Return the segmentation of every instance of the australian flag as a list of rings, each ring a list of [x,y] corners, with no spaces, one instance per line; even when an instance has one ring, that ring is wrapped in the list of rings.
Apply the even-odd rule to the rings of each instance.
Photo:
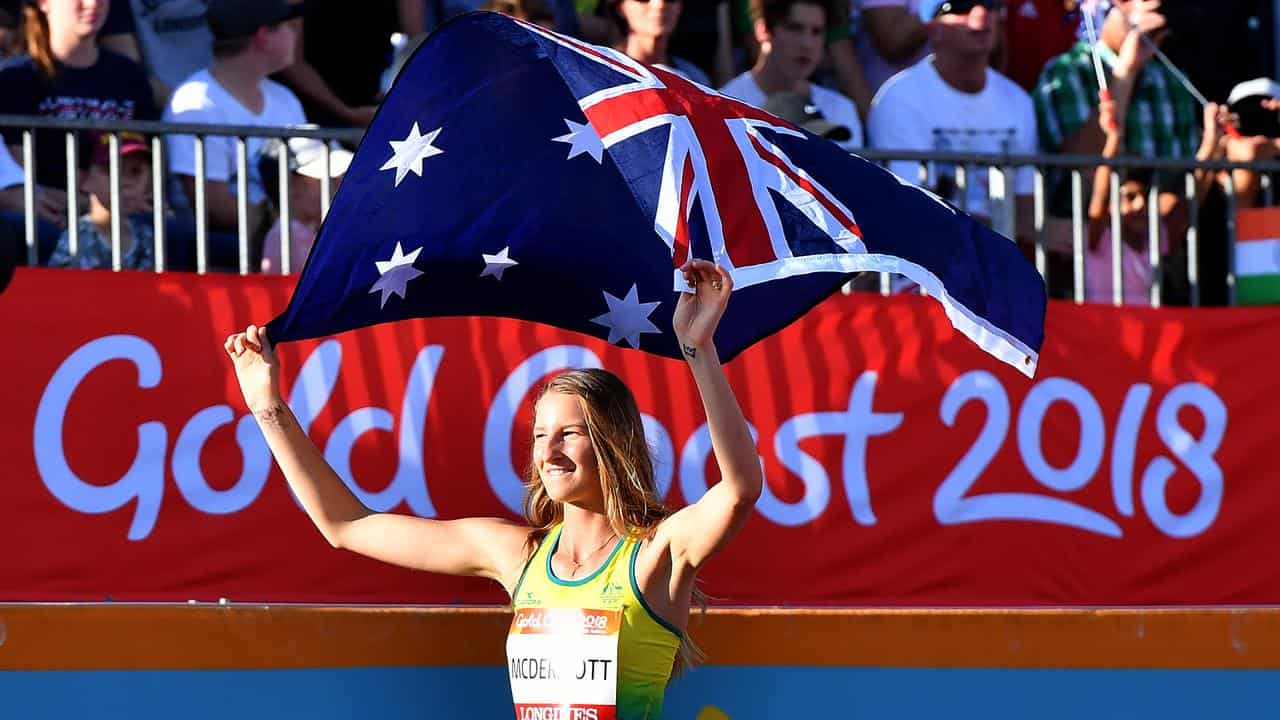
[[[441,316],[504,316],[546,323],[659,355],[681,357],[670,321],[684,283],[678,268],[690,257],[713,260],[732,273],[736,290],[714,340],[724,361],[788,324],[864,270],[900,273],[939,300],[954,326],[984,349],[1031,376],[1042,340],[1046,298],[1041,278],[1013,244],[942,201],[826,141],[660,67],[645,66],[614,50],[590,45],[493,13],[473,13],[454,20],[433,34],[407,63],[369,129],[338,191],[287,309],[267,327],[274,342],[304,339],[406,318]]]

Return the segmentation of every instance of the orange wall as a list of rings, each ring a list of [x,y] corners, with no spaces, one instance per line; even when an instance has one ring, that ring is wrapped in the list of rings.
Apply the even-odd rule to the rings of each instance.
[[[1280,609],[948,610],[716,610],[691,620],[691,634],[706,651],[708,665],[788,665],[900,667],[1254,669],[1280,668]],[[501,665],[508,614],[504,608],[469,608],[97,604],[91,605],[0,605],[0,670],[211,669]]]

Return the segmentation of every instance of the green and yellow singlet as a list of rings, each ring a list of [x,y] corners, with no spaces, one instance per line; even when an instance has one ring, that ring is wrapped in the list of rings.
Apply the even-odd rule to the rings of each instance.
[[[664,695],[682,635],[647,606],[636,581],[635,564],[641,539],[629,537],[619,540],[605,562],[591,574],[575,581],[556,578],[551,563],[563,528],[556,524],[535,551],[516,586],[513,601],[514,615],[507,641],[508,668],[517,720],[655,720],[661,717]]]

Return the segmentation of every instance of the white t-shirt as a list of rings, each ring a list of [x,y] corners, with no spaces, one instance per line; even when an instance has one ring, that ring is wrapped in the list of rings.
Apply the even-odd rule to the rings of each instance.
[[[947,84],[936,71],[931,56],[891,78],[875,96],[867,122],[872,147],[889,150],[937,151],[987,153],[1036,154],[1038,145],[1035,113],[1031,97],[1010,79],[988,68],[984,89],[977,93],[964,93]],[[973,215],[995,218],[989,198],[990,173],[984,168],[970,168],[967,174],[968,204],[966,208],[955,189],[956,167],[949,163],[930,163],[928,185],[944,197]],[[1014,171],[1013,195],[1028,195],[1034,191],[1034,171],[1030,166]],[[914,161],[890,162],[889,169],[908,183],[919,184],[919,163]]]
[[[839,93],[817,85],[811,85],[810,98],[824,118],[828,121],[848,128],[851,134],[849,140],[838,143],[845,150],[855,150],[863,147],[863,130],[856,107],[852,101]],[[720,89],[720,93],[757,107],[762,107],[767,101],[767,96],[757,83],[751,72],[747,71],[731,80]]]
[[[7,147],[0,141],[0,189],[2,189],[23,184],[24,180],[24,175],[22,167],[14,161]]]
[[[306,124],[305,115],[300,102],[292,92],[280,84],[264,79],[260,84],[264,105],[261,113],[252,113],[227,92],[206,70],[200,70],[175,90],[162,116],[165,122],[219,124],[276,127]],[[231,183],[236,182],[235,139],[230,136],[205,136],[206,180]],[[170,172],[195,177],[195,148],[193,136],[169,135],[168,142]],[[268,139],[247,138],[249,202],[259,203],[265,196],[257,165]]]

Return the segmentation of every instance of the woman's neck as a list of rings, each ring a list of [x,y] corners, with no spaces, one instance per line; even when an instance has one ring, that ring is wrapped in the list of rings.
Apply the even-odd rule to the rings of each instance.
[[[668,38],[664,36],[643,36],[632,33],[626,38],[624,50],[625,54],[638,61],[647,64],[669,64],[668,49]]]
[[[75,68],[86,68],[96,64],[99,54],[95,39],[91,37],[83,37],[68,33],[60,34],[51,32],[50,47],[53,55],[60,64]]]
[[[563,555],[575,559],[581,559],[592,554],[616,535],[605,514],[566,504],[564,508],[564,519],[557,550]]]

